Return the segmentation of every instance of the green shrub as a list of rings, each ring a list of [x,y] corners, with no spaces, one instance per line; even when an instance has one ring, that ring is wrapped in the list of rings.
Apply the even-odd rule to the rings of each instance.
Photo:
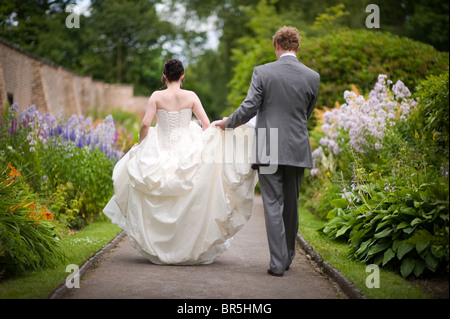
[[[440,74],[444,71],[448,71],[448,65],[449,57],[448,52],[439,52],[429,45],[385,32],[380,32],[364,30],[341,30],[322,37],[312,38],[304,37],[298,54],[299,60],[320,74],[321,78],[319,97],[316,107],[334,107],[336,101],[343,104],[342,92],[351,89],[352,84],[365,95],[372,89],[373,81],[379,74],[384,74],[394,81],[401,79],[407,87],[415,87],[427,76]],[[274,51],[270,35],[264,34],[258,37],[258,33],[254,38],[242,38],[239,49],[233,50],[233,59],[236,63],[233,79],[229,82],[230,92],[228,99],[229,108],[223,114],[228,115],[239,106],[246,96],[254,67],[275,60]]]
[[[55,212],[57,218],[64,219],[69,227],[76,228],[81,228],[94,219],[101,211],[113,194],[113,186],[111,177],[114,166],[114,161],[110,160],[103,152],[97,149],[91,150],[84,148],[80,148],[72,143],[65,143],[59,139],[55,139],[42,146],[43,171],[45,172],[46,179],[45,183],[48,190],[52,192],[50,196],[59,196],[64,198],[63,205],[58,208]]]
[[[33,105],[19,113],[17,103],[6,109],[3,116],[3,123],[0,127],[0,159],[6,160],[19,169],[27,178],[27,182],[30,186],[41,198],[49,201],[51,210],[57,219],[68,227],[75,228],[81,228],[98,216],[113,194],[112,173],[115,163],[123,153],[117,151],[118,134],[111,114],[102,121],[93,122],[91,118],[84,118],[73,115],[68,118],[62,115],[55,118],[48,114],[41,114]]]
[[[5,165],[3,161],[0,161],[2,172],[0,176],[0,278],[9,274],[29,270],[36,270],[53,266],[64,258],[63,250],[59,242],[59,237],[56,224],[53,221],[53,215],[47,209],[26,183],[25,179],[22,176],[11,164]]]
[[[330,204],[335,207],[327,214],[328,221],[320,230],[327,235],[335,239],[342,238],[348,240],[351,246],[351,257],[357,260],[398,269],[404,277],[411,275],[419,276],[427,269],[433,272],[444,270],[448,271],[449,253],[449,215],[448,198],[449,186],[448,179],[435,168],[429,167],[417,149],[407,149],[404,144],[391,168],[393,173],[386,176],[386,170],[375,167],[368,172],[356,159],[355,170],[356,177],[350,190],[343,191],[342,198],[330,200]]]
[[[379,74],[384,74],[394,81],[402,80],[407,87],[413,88],[429,75],[438,75],[447,70],[449,57],[448,52],[439,52],[429,45],[385,32],[378,32],[363,30],[346,30],[333,33],[320,38],[306,39],[299,51],[300,60],[310,67],[318,72],[321,76],[320,94],[317,106],[320,107],[324,106],[333,107],[336,101],[342,103],[341,92],[349,89],[353,83],[364,95],[372,89],[373,81]]]
[[[357,260],[397,269],[404,277],[421,275],[427,272],[449,271],[449,207],[448,150],[444,151],[441,140],[437,139],[436,129],[445,137],[448,133],[441,119],[424,118],[420,115],[427,110],[438,114],[447,108],[445,102],[448,92],[445,79],[449,76],[433,77],[422,82],[420,96],[440,96],[444,98],[419,99],[419,104],[409,98],[410,94],[405,86],[394,84],[392,92],[382,83],[387,83],[381,76],[375,90],[370,94],[372,101],[361,110],[367,114],[371,114],[370,109],[374,107],[379,110],[377,103],[400,116],[385,126],[382,136],[372,129],[370,123],[376,123],[380,110],[365,119],[364,126],[358,126],[351,122],[352,129],[358,128],[359,135],[350,134],[355,141],[349,140],[344,129],[348,123],[350,112],[356,112],[358,103],[351,104],[353,98],[347,99],[350,109],[344,104],[342,109],[328,113],[323,127],[327,137],[321,144],[326,148],[319,166],[323,171],[325,165],[329,170],[332,165],[322,160],[333,154],[339,159],[333,173],[339,177],[330,181],[340,186],[340,191],[328,198],[329,205],[333,206],[326,216],[328,222],[319,230],[332,238],[349,240],[351,248],[351,257]],[[367,135],[360,127],[368,128],[379,138],[373,141],[373,136]],[[433,124],[433,128],[418,133],[419,128],[427,128]],[[334,154],[332,148],[338,144],[340,151]],[[343,165],[342,158],[346,158],[351,165]],[[441,85],[429,85],[430,81]],[[344,174],[350,169],[351,175]]]
[[[449,152],[449,118],[450,114],[449,103],[449,73],[446,72],[438,76],[429,76],[426,81],[421,82],[416,89],[415,97],[419,104],[418,110],[411,119],[412,123],[411,126],[420,136],[424,136],[428,141],[432,140],[435,147],[435,153],[441,153],[448,158]]]

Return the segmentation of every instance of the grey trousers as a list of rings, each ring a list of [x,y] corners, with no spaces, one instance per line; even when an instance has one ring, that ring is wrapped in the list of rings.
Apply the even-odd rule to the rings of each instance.
[[[259,180],[263,203],[268,241],[270,254],[270,269],[277,274],[282,274],[291,263],[295,255],[295,247],[296,237],[298,230],[298,200],[299,192],[304,174],[304,168],[298,167],[280,165],[274,174],[263,174],[259,173]]]

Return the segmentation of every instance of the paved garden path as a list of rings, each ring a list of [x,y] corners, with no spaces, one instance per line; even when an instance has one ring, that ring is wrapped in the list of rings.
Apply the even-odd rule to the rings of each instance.
[[[273,277],[267,274],[269,256],[261,198],[258,195],[255,199],[254,209],[251,219],[235,236],[231,243],[231,248],[209,265],[195,266],[164,266],[152,264],[131,247],[128,237],[124,236],[115,247],[106,252],[97,262],[95,266],[85,272],[80,281],[80,288],[72,288],[56,297],[75,299],[113,298],[130,299],[134,298],[183,299],[308,299],[312,298],[317,299],[323,298],[327,299],[346,298],[336,284],[317,269],[302,250],[298,249],[297,255],[290,268],[283,277]]]

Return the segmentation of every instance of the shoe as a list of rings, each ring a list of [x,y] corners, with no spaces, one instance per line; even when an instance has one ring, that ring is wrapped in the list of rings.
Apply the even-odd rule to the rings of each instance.
[[[290,266],[287,266],[285,270],[288,271],[290,268]]]
[[[279,274],[275,273],[270,269],[268,269],[267,272],[269,275],[277,277],[282,277],[283,275],[283,273]]]

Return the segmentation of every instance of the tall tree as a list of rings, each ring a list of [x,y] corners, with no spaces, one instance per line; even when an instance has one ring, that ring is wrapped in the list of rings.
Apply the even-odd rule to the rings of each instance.
[[[189,65],[186,70],[185,83],[186,90],[187,89],[195,91],[201,100],[206,112],[211,120],[220,119],[222,111],[226,104],[227,98],[227,86],[228,80],[222,76],[225,73],[223,61],[220,51],[208,50],[198,58],[198,61]]]
[[[75,0],[55,0],[51,1],[43,0],[11,0],[0,3],[0,35],[10,41],[19,44],[23,49],[28,50],[32,49],[39,43],[40,33],[49,31],[49,21],[53,19],[56,15],[61,14],[69,4],[75,3]]]
[[[65,11],[69,4],[75,4],[77,0],[58,0],[50,1],[28,0],[11,0],[0,4],[0,36],[13,43],[17,44],[23,49],[82,74],[92,76],[96,79],[111,83],[126,83],[135,85],[135,94],[149,95],[154,89],[159,89],[162,66],[162,62],[172,52],[163,49],[164,42],[174,37],[176,33],[171,23],[160,20],[154,7],[159,1],[145,0],[92,0],[89,14],[80,16],[79,28],[67,28],[66,20],[70,13]]]
[[[414,0],[412,6],[412,14],[405,20],[404,35],[419,41],[431,44],[432,45],[439,50],[449,52],[449,4],[447,1],[437,0]]]
[[[28,0],[11,0],[0,3],[0,36],[26,50],[51,61],[69,68],[79,71],[78,57],[82,48],[80,33],[73,29],[66,28],[65,21],[68,14],[64,9],[69,5],[75,3],[75,0],[58,0],[50,1]]]
[[[91,74],[96,78],[118,83],[133,83],[138,94],[148,94],[153,90],[158,88],[161,75],[163,53],[162,42],[173,34],[172,25],[168,22],[160,21],[155,8],[155,2],[147,0],[107,0],[93,0],[91,4],[91,14],[88,21],[87,32],[85,32],[84,40],[88,45],[88,54],[83,55],[82,63],[85,68],[85,73]]]

